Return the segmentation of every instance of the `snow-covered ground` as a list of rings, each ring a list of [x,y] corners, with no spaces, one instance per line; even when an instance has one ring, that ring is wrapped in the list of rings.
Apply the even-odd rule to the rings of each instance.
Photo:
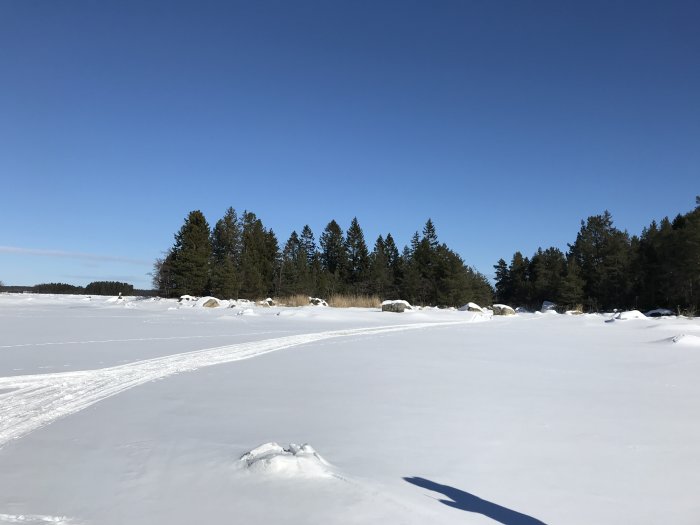
[[[32,524],[357,523],[554,525],[656,524],[698,525],[700,517],[700,321],[668,317],[654,319],[592,315],[573,316],[526,314],[496,318],[468,311],[418,310],[396,314],[367,309],[270,308],[241,304],[233,308],[208,308],[174,301],[0,294],[0,523]]]

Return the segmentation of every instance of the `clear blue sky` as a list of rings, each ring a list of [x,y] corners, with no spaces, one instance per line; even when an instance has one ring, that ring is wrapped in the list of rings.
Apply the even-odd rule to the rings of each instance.
[[[493,263],[520,250],[529,255],[539,246],[565,247],[574,239],[581,219],[609,208],[617,226],[636,234],[653,219],[690,210],[700,189],[700,17],[699,1],[373,1],[186,2],[17,0],[0,2],[0,277],[7,285],[55,281],[83,284],[97,279],[124,280],[147,287],[152,260],[168,248],[188,211],[201,208],[212,225],[229,206],[253,211],[284,240],[308,222],[317,238],[330,219],[338,220],[344,230],[357,215],[370,247],[379,233],[391,232],[402,247],[430,216],[441,239],[479,270],[491,276]]]

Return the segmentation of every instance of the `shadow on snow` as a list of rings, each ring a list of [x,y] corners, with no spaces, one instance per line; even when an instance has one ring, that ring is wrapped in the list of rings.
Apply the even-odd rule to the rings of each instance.
[[[469,493],[450,486],[439,484],[424,478],[418,477],[405,477],[404,480],[417,486],[436,492],[440,493],[449,498],[451,500],[439,499],[440,502],[451,507],[465,511],[481,514],[498,522],[504,525],[547,525],[543,522],[530,516],[529,516],[482,499]]]

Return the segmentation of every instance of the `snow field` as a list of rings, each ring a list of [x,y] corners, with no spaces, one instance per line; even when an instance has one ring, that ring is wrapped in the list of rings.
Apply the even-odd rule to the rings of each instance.
[[[81,315],[124,313],[140,323],[128,325],[123,317],[74,319],[79,333],[47,334],[44,342],[143,338],[141,342],[38,346],[0,349],[31,354],[30,364],[69,351],[81,351],[90,375],[101,375],[95,352],[121,352],[124,344],[147,356],[158,341],[147,337],[170,337],[180,324],[196,336],[219,330],[223,341],[237,330],[256,340],[192,351],[209,345],[206,338],[173,339],[167,342],[191,357],[161,355],[113,367],[140,375],[174,367],[167,380],[141,382],[86,408],[6,443],[0,451],[0,511],[6,516],[70,516],[73,524],[287,523],[493,524],[488,511],[496,506],[547,524],[697,524],[700,511],[695,489],[700,483],[698,374],[700,370],[698,347],[672,342],[676,336],[700,334],[698,321],[665,318],[604,323],[608,316],[522,315],[465,325],[465,312],[419,311],[404,315],[352,311],[289,309],[257,309],[251,324],[234,313],[222,324],[223,311],[167,310],[168,305],[137,305],[127,311],[125,305],[79,309]],[[278,344],[285,338],[358,330],[361,334],[323,338],[289,347],[289,351],[258,353],[254,359],[228,360],[246,344]],[[51,305],[39,317],[29,306],[4,312],[0,301],[0,315],[24,315],[49,331],[73,303]],[[36,332],[10,335],[12,345],[41,342]],[[309,441],[324,460],[302,447],[272,445]],[[404,324],[442,322],[429,329],[405,330]],[[196,356],[206,362],[221,358],[220,366],[195,366]],[[240,459],[261,443],[269,445],[246,461]],[[138,335],[110,333],[111,322]],[[426,484],[407,483],[403,478],[428,480]],[[31,374],[32,379],[62,374]]]

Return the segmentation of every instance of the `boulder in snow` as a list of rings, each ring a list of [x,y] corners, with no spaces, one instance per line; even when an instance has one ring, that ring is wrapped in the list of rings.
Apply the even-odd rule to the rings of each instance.
[[[407,310],[413,310],[412,306],[405,300],[387,300],[382,303],[381,307],[383,312],[388,312],[401,313]]]
[[[657,309],[651,310],[645,313],[646,318],[647,317],[657,317],[670,316],[674,316],[676,315],[673,311],[668,309],[659,308]]]
[[[220,305],[219,301],[215,298],[211,297],[206,300],[202,305],[202,307],[209,308],[215,308],[220,306]]]
[[[320,298],[309,297],[309,304],[313,306],[322,306],[327,307],[328,305],[326,301]]]
[[[477,304],[472,302],[470,302],[457,309],[460,311],[467,311],[481,313],[486,313],[484,309]]]
[[[270,299],[269,297],[262,301],[260,301],[260,305],[266,307],[271,307],[276,305],[275,301],[271,298]]]
[[[493,315],[503,315],[501,316],[515,315],[515,310],[511,307],[507,305],[501,304],[494,304],[492,307],[493,311]]]
[[[550,301],[545,301],[542,303],[541,310],[539,310],[543,313],[557,313],[556,310],[557,305],[554,303]]]

